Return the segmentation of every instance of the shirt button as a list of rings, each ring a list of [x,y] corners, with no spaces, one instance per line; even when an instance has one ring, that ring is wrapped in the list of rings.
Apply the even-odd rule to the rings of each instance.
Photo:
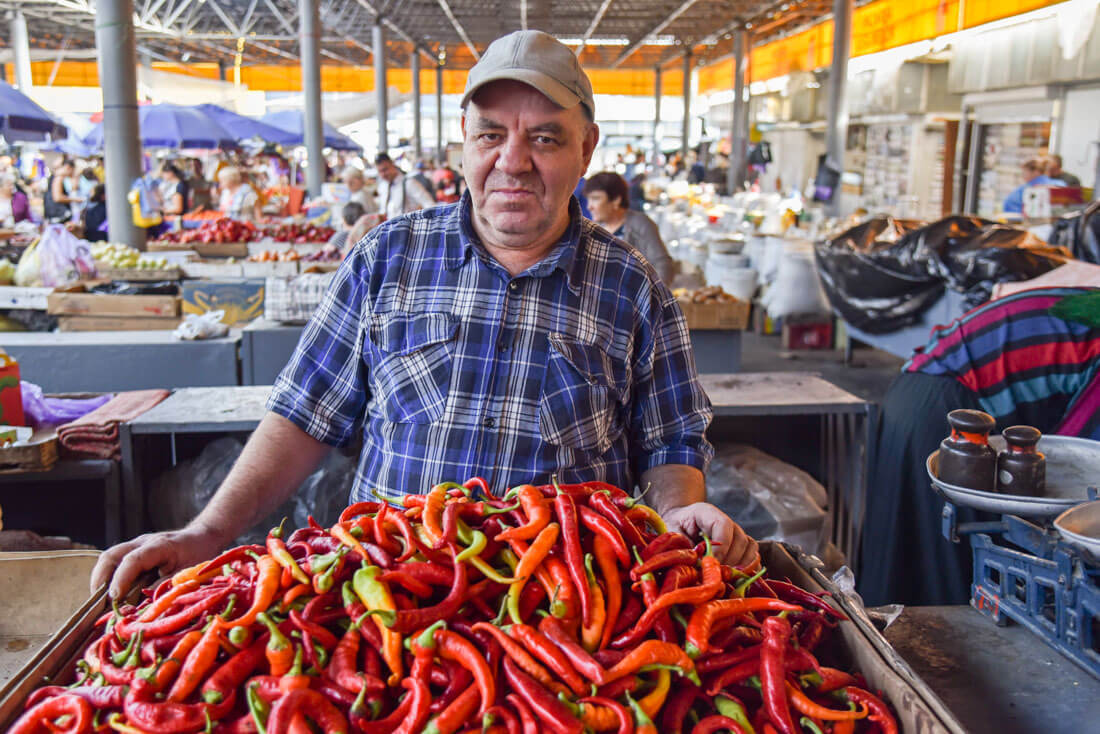
[[[509,283],[509,286],[510,290],[514,291],[518,290],[519,286],[518,282],[514,280]]]
[[[486,417],[483,422],[484,427],[491,429],[494,428],[496,423],[494,417]]]

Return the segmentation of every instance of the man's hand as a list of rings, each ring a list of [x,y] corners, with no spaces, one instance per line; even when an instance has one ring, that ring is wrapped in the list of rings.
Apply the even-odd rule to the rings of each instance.
[[[166,575],[214,557],[221,549],[223,543],[218,535],[204,528],[190,526],[184,529],[143,535],[110,548],[100,556],[91,576],[91,589],[93,593],[103,584],[110,581],[109,594],[112,599],[120,599],[126,594],[136,580],[143,572],[156,568]]]
[[[666,510],[663,517],[670,530],[681,532],[691,537],[707,536],[715,545],[714,554],[723,563],[734,566],[748,566],[758,558],[758,543],[748,536],[732,519],[716,506],[705,502],[695,503]]]

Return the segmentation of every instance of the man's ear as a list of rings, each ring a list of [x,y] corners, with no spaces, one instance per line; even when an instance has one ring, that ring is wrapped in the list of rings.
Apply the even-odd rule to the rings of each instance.
[[[583,170],[587,170],[589,166],[597,144],[599,139],[599,126],[594,123],[587,123],[584,138],[582,145],[583,159],[584,163]]]

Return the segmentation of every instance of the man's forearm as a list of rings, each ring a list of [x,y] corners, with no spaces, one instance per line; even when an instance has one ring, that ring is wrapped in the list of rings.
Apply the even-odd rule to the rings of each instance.
[[[191,524],[215,535],[224,546],[260,520],[273,508],[285,501],[317,467],[330,448],[307,434],[290,421],[273,413],[268,413],[249,439],[242,453],[213,498]]]
[[[647,496],[647,503],[662,514],[673,508],[706,501],[705,479],[703,473],[694,467],[680,464],[668,464],[654,467],[644,472],[641,477],[640,486],[643,491],[651,484],[652,488]]]

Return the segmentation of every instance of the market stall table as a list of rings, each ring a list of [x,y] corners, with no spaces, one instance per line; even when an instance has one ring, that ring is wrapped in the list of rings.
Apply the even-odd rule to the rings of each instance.
[[[109,459],[60,459],[47,471],[35,471],[0,473],[0,505],[7,505],[9,527],[16,527],[11,521],[14,502],[4,502],[4,496],[9,490],[20,491],[23,495],[34,494],[33,502],[44,507],[55,508],[54,504],[38,492],[27,486],[48,482],[64,483],[97,481],[102,483],[104,500],[103,519],[103,542],[105,547],[121,542],[121,490],[119,464]]]
[[[238,360],[239,332],[231,331],[226,337],[205,340],[183,341],[175,339],[170,331],[106,331],[102,332],[6,332],[0,340],[0,346],[19,361],[22,379],[39,385],[46,393],[87,392],[112,392],[156,388],[225,386],[238,384]]]
[[[142,480],[142,453],[137,443],[144,437],[167,436],[169,440],[171,465],[176,463],[176,434],[219,434],[249,432],[255,429],[266,412],[266,402],[271,386],[232,386],[184,388],[177,390],[165,400],[131,422],[120,424],[124,508],[123,528],[126,537],[133,537],[146,531],[145,499],[148,488]]]
[[[1021,734],[1035,732],[1095,732],[1100,704],[1100,682],[1021,625],[998,626],[972,608],[961,606],[909,607],[883,634],[916,673],[925,681],[972,734]]]

